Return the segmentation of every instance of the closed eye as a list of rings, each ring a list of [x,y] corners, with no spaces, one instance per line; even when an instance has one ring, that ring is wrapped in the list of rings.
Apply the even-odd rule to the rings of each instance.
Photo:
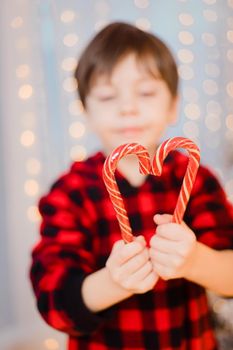
[[[156,95],[156,91],[154,90],[147,90],[143,91],[139,91],[139,94],[140,96],[151,97]]]
[[[102,102],[109,101],[113,100],[116,96],[114,95],[102,95],[104,96],[99,96],[96,98],[100,101],[104,101]]]

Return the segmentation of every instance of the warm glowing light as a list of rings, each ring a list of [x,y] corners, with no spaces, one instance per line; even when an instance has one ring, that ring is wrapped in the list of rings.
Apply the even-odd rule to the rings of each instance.
[[[214,63],[208,63],[206,64],[205,65],[205,70],[206,74],[210,76],[210,77],[217,78],[220,74],[220,69],[218,65]]]
[[[225,137],[227,141],[231,143],[233,147],[233,131],[232,131],[228,129],[225,133]]]
[[[20,28],[23,24],[23,18],[19,16],[15,17],[11,22],[11,27],[15,29]]]
[[[233,30],[229,30],[228,32],[227,30],[227,38],[229,42],[233,43]]]
[[[149,5],[149,0],[134,0],[135,6],[142,9],[147,8]]]
[[[26,84],[22,85],[19,89],[18,94],[20,98],[25,100],[30,98],[31,97],[33,93],[33,89],[32,85],[28,84]]]
[[[84,110],[83,104],[82,104],[81,100],[77,99],[73,101],[72,101],[69,106],[69,111],[71,115],[79,116],[79,115],[83,114]]]
[[[59,344],[57,340],[53,338],[49,338],[44,341],[44,346],[45,344],[46,349],[51,350],[55,350],[59,349]]]
[[[187,117],[188,118],[192,120],[196,120],[199,119],[200,115],[200,109],[198,105],[193,103],[190,103],[186,105],[184,109],[184,112]]]
[[[233,7],[233,0],[228,0],[228,3],[229,7]]]
[[[202,40],[204,43],[206,45],[210,47],[214,46],[215,44],[216,46],[216,38],[212,33],[208,33],[206,32],[202,34]]]
[[[70,156],[72,160],[76,161],[80,161],[84,160],[87,156],[87,152],[85,147],[80,145],[76,145],[72,147],[70,151]]]
[[[178,51],[178,57],[182,63],[184,63],[188,64],[193,62],[194,57],[192,51],[191,51],[187,49],[181,49],[179,50]]]
[[[28,65],[24,64],[25,65],[21,65],[16,68],[16,76],[19,78],[27,78],[29,76],[30,72],[30,67]]]
[[[35,206],[30,206],[27,210],[27,216],[30,221],[33,222],[37,223],[38,222],[41,220],[41,217],[37,207]]]
[[[29,147],[33,145],[35,141],[35,136],[33,132],[29,130],[25,130],[21,135],[20,140],[21,144],[25,147]]]
[[[194,37],[193,37],[192,33],[191,33],[187,31],[180,31],[178,37],[180,42],[184,45],[192,45],[194,41]]]
[[[208,95],[216,95],[218,92],[218,87],[217,83],[213,80],[207,79],[209,80],[204,80],[203,83],[203,88],[204,92]]]
[[[184,80],[190,80],[194,77],[194,73],[192,68],[188,65],[180,65],[178,66],[178,70],[180,77]]]
[[[62,61],[62,62],[61,66],[64,71],[73,71],[75,68],[77,63],[77,59],[76,59],[73,57],[68,57],[66,58]]]
[[[40,173],[41,169],[41,164],[39,160],[35,158],[31,158],[27,160],[26,166],[27,172],[32,175],[38,175]]]
[[[75,17],[75,12],[71,10],[66,10],[61,13],[61,17],[60,17],[62,22],[65,23],[69,23],[73,21]]]
[[[214,22],[216,21],[218,17],[216,12],[212,10],[204,10],[203,13],[204,18],[208,21],[210,22]]]
[[[182,25],[187,26],[191,26],[194,22],[194,20],[191,14],[187,13],[181,13],[179,16],[179,20]]]
[[[207,116],[205,118],[205,124],[207,128],[208,129],[213,132],[214,132],[218,131],[221,127],[221,120],[218,114],[217,114],[211,113],[213,114],[207,114]]]
[[[69,128],[69,132],[71,136],[71,137],[76,138],[80,138],[84,135],[85,131],[85,127],[83,123],[79,122],[75,122],[71,124]]]
[[[142,30],[147,31],[149,30],[151,26],[151,22],[146,18],[141,18],[137,19],[135,23],[138,28]]]
[[[226,121],[226,127],[231,131],[233,131],[233,114],[229,114],[228,116],[227,114]]]
[[[65,91],[69,92],[73,92],[77,90],[77,80],[73,77],[69,77],[65,79],[63,83],[63,87]]]
[[[184,135],[191,138],[191,139],[196,138],[199,136],[199,128],[197,124],[198,123],[196,123],[192,121],[188,121],[183,124],[183,129]]]
[[[70,33],[66,35],[65,34],[63,41],[64,45],[68,47],[72,47],[76,45],[78,41],[79,38],[78,37],[75,33]]]
[[[39,186],[38,182],[32,179],[25,181],[24,187],[25,193],[29,196],[34,196],[38,194],[39,190]]]
[[[226,87],[227,94],[231,97],[233,97],[233,81],[232,81],[228,83]]]

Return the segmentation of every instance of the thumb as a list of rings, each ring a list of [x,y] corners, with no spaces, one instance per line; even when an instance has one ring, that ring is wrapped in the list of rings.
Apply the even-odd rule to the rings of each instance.
[[[170,223],[172,222],[172,215],[168,214],[157,214],[153,217],[155,224],[160,225]]]
[[[141,246],[146,246],[146,241],[144,236],[142,235],[135,237],[135,241],[137,241],[141,243],[143,245]]]

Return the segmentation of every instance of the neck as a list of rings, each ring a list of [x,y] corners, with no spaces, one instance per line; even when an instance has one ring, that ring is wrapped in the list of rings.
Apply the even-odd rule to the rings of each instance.
[[[143,184],[145,180],[147,175],[144,175],[139,172],[139,161],[136,155],[132,154],[133,155],[128,155],[122,158],[119,162],[117,166],[117,168],[120,172],[127,180],[131,185],[136,187],[141,185]],[[152,160],[155,152],[155,149],[151,150],[148,150],[149,155]]]
[[[129,182],[131,184],[135,186],[139,186],[145,181],[145,177],[147,176],[141,174],[139,171],[139,163],[137,157],[134,155],[129,155],[122,159],[121,159],[119,163],[118,164],[118,169],[126,178]]]

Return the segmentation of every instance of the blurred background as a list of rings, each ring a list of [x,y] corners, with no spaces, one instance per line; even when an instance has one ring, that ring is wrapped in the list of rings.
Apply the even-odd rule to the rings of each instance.
[[[233,0],[86,0],[1,0],[0,20],[1,32],[0,48],[1,52],[0,65],[0,206],[0,350],[50,350],[65,349],[65,336],[49,328],[41,319],[35,308],[35,304],[28,278],[31,250],[38,238],[39,217],[36,206],[38,199],[48,188],[52,181],[76,159],[83,159],[99,148],[99,142],[88,129],[85,123],[82,106],[76,94],[76,83],[73,78],[73,72],[80,53],[89,39],[106,24],[114,20],[127,21],[135,24],[142,29],[154,32],[167,42],[177,59],[181,81],[181,93],[180,120],[166,136],[186,136],[197,142],[201,149],[202,163],[212,167],[222,183],[230,200],[233,201]],[[210,301],[221,347],[223,350],[233,349],[233,301],[210,294]]]

